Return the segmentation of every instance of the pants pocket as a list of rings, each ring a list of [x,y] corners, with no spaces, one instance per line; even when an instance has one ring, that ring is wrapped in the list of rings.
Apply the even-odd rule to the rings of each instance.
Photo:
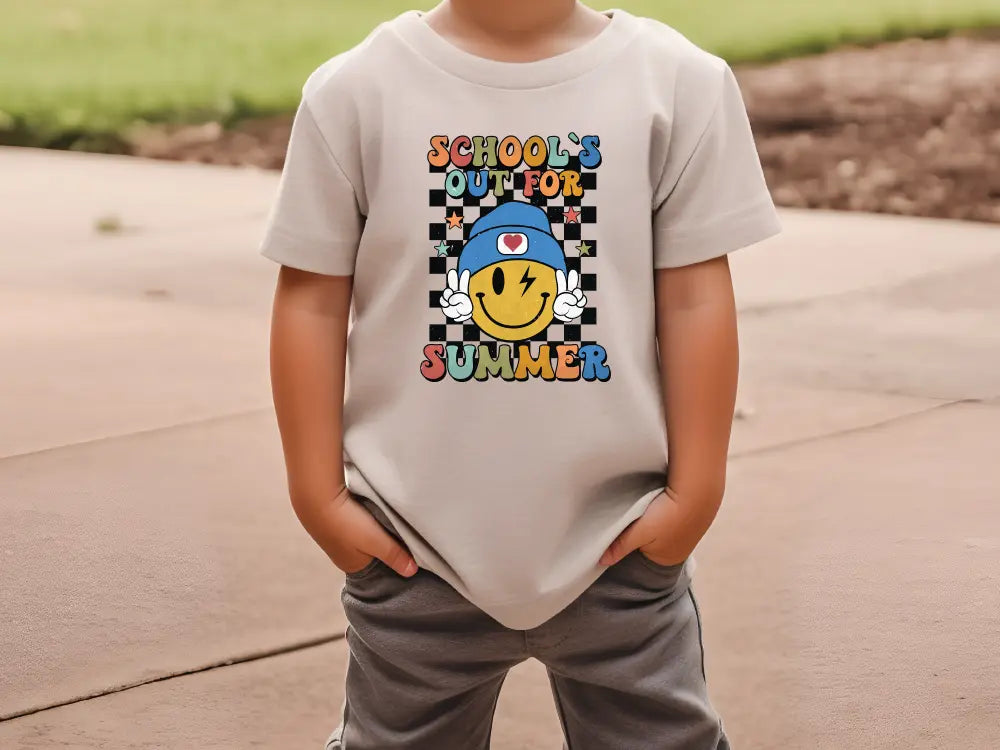
[[[670,565],[664,565],[657,562],[648,557],[643,551],[637,548],[634,552],[646,566],[665,575],[674,575],[684,567],[687,561],[687,559],[679,563]]]
[[[644,598],[651,596],[658,597],[680,595],[691,581],[688,572],[689,560],[673,565],[662,565],[648,558],[639,550],[635,550],[613,566],[615,580],[628,591],[639,597]]]
[[[375,572],[382,563],[377,557],[373,557],[367,564],[357,571],[345,573],[345,578],[351,580],[359,580],[367,577]]]

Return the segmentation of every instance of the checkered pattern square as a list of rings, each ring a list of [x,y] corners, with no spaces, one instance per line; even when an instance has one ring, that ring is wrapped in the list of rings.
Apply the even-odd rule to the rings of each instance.
[[[572,156],[566,168],[581,171],[582,196],[564,196],[561,191],[551,198],[536,190],[528,200],[523,196],[524,164],[507,182],[502,195],[495,195],[492,180],[487,194],[481,198],[467,196],[452,198],[443,187],[445,168],[430,166],[428,197],[431,219],[428,225],[429,279],[429,308],[428,341],[448,344],[487,343],[495,354],[495,341],[470,321],[456,324],[445,317],[439,306],[440,294],[447,284],[446,275],[449,270],[457,269],[459,256],[475,221],[501,203],[513,200],[525,200],[546,210],[554,237],[562,247],[568,270],[576,270],[580,275],[580,286],[588,298],[588,305],[578,319],[566,324],[556,320],[529,341],[556,345],[562,343],[593,344],[598,313],[593,292],[597,290],[596,258],[600,249],[594,233],[598,212],[594,201],[597,189],[597,172],[581,169],[577,156]],[[462,217],[461,228],[449,228],[447,217],[456,215]],[[447,246],[443,253],[439,247],[442,242]]]

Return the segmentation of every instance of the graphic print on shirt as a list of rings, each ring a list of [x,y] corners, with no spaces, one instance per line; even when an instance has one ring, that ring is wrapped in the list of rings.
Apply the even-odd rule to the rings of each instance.
[[[519,137],[433,135],[427,157],[432,183],[428,200],[436,220],[429,223],[431,321],[420,370],[426,380],[510,380],[608,381],[612,373],[605,348],[586,335],[597,322],[597,308],[587,295],[597,290],[597,274],[589,271],[598,250],[593,230],[598,217],[592,197],[602,159],[599,136],[570,133],[563,139],[559,135]]]

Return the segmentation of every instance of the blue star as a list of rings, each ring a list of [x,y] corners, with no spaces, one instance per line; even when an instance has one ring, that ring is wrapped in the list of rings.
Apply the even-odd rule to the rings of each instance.
[[[433,246],[437,251],[437,256],[447,256],[449,247],[448,242],[441,240],[438,245]]]

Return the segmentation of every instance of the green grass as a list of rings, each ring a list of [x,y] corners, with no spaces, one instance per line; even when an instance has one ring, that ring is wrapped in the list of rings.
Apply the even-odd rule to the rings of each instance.
[[[229,123],[247,116],[289,111],[295,106],[304,77],[319,63],[362,38],[376,24],[413,5],[395,0],[135,0],[0,0],[0,142],[73,147],[115,148],[116,134],[137,120],[178,121],[217,119]],[[1000,3],[996,0],[842,0],[838,4],[801,0],[619,0],[631,12],[660,17],[706,47],[734,62],[768,59],[822,50],[846,41],[868,41],[912,35],[936,35],[956,29],[1000,26]],[[415,7],[429,7],[430,3],[416,0]]]

